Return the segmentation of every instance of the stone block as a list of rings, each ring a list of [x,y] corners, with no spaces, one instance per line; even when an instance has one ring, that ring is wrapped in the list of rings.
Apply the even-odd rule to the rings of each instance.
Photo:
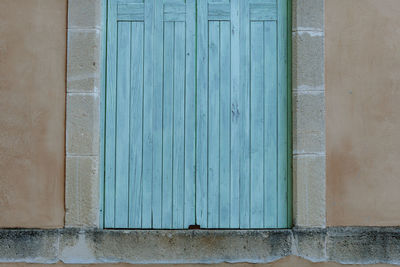
[[[67,263],[84,262],[104,262],[151,263],[209,263],[232,262],[270,262],[291,254],[292,242],[292,235],[290,230],[278,230],[274,231],[262,230],[251,231],[231,230],[204,231],[192,230],[175,231],[163,230],[144,230],[140,231],[130,230],[122,230],[108,231],[96,230],[81,232],[72,230],[63,232],[60,243],[60,257],[62,261]]]
[[[293,0],[292,5],[292,10],[293,14],[292,19],[292,27],[294,31],[301,30],[324,31],[324,0]]]
[[[17,229],[13,230],[5,229],[0,229],[0,262],[18,262],[43,263],[53,263],[58,261],[58,230],[47,230]]]
[[[380,263],[399,264],[400,260],[399,248],[400,246],[400,228],[380,227],[334,227],[332,228],[328,228],[327,243],[327,248],[328,260],[336,261],[345,264],[349,263],[354,264],[371,264]]]
[[[98,227],[99,223],[99,183],[98,170],[99,166],[98,157],[88,156],[67,156],[66,161],[66,208],[65,227],[78,227],[87,228]]]
[[[0,258],[1,262],[52,263],[59,262],[76,264],[101,263],[110,265],[117,262],[126,263],[173,264],[192,263],[219,263],[223,262],[232,263],[238,262],[257,263],[265,263],[272,262],[290,255],[301,257],[313,262],[322,262],[317,266],[336,265],[327,261],[345,264],[399,264],[400,260],[399,248],[400,244],[400,227],[332,227],[327,229],[317,228],[298,228],[283,230],[167,230],[122,230],[78,229],[70,228],[55,230],[0,229]]]
[[[101,28],[101,23],[102,17],[101,10],[102,0],[68,0],[68,28]]]
[[[325,168],[325,156],[302,155],[294,156],[293,163],[293,183],[294,219],[294,224],[297,226],[312,227],[324,227],[326,224],[326,196],[325,198],[326,191]]]
[[[326,261],[326,228],[294,228],[293,231],[294,240],[293,247],[293,254],[304,258],[314,262],[317,261]]]
[[[101,50],[100,30],[69,30],[68,33],[67,78],[67,92],[100,92],[100,74],[101,70],[100,66]]]
[[[99,152],[99,144],[100,132],[99,127],[100,123],[99,110],[100,110],[99,103],[99,96],[95,94],[67,94],[67,105],[66,110],[67,114],[66,131],[66,137],[67,155],[71,154],[74,155],[93,155],[97,156]]]
[[[293,90],[314,91],[320,91],[324,90],[324,38],[323,33],[306,32],[293,32],[292,39],[292,78]]]
[[[292,120],[293,148],[293,154],[316,153],[325,153],[325,97],[324,92],[293,92],[292,104],[293,116]]]

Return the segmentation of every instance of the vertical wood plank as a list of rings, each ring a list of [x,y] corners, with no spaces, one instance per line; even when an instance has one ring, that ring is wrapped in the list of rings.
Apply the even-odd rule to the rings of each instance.
[[[263,110],[264,102],[264,54],[263,21],[258,21],[254,22],[251,22],[250,40],[251,46],[251,86],[250,90],[251,99],[250,128],[251,150],[250,173],[250,193],[251,197],[250,202],[250,211],[251,213],[250,228],[262,228],[264,223],[263,221],[264,201],[263,196],[264,192],[263,175],[264,167],[263,163],[264,159],[264,144],[263,140],[264,132],[264,114]]]
[[[108,18],[107,37],[108,35],[107,44],[107,74],[106,105],[106,110],[107,118],[106,116],[105,135],[106,140],[105,149],[105,208],[104,212],[105,216],[104,221],[104,226],[107,228],[111,228],[115,226],[115,149],[115,128],[116,120],[115,122],[116,108],[116,77],[117,37],[116,2],[108,1]]]
[[[240,0],[231,0],[231,79],[231,153],[230,166],[231,184],[230,189],[231,193],[230,202],[230,209],[231,213],[230,220],[230,227],[235,228],[239,228],[240,224],[240,165],[241,157],[239,143],[240,145],[241,118],[242,106],[240,92],[240,35]]]
[[[184,147],[185,143],[184,134],[184,104],[185,96],[184,98],[185,76],[185,22],[175,22],[174,61],[174,70],[173,115],[173,126],[174,130],[173,135],[173,228],[177,229],[179,228],[183,228],[184,218],[184,170]]]
[[[219,140],[220,136],[219,131],[219,119],[220,71],[220,21],[209,21],[208,33],[209,37],[208,41],[209,65],[208,75],[209,79],[208,86],[208,118],[209,116],[208,125],[208,197],[207,228],[217,228],[219,224],[219,168],[220,158],[219,153],[220,145]]]
[[[163,119],[162,100],[163,54],[163,1],[155,1],[154,32],[154,56],[153,60],[154,64],[154,81],[153,104],[153,162],[152,195],[152,227],[156,229],[161,228],[162,212],[162,151],[162,117]]]
[[[129,201],[129,228],[141,228],[142,187],[142,155],[143,127],[143,92],[144,90],[143,77],[144,57],[143,59],[144,45],[144,22],[133,22],[132,27],[131,40],[132,44],[131,49],[131,96],[130,101],[131,105],[130,110],[130,160],[129,164],[130,168]]]
[[[174,22],[164,22],[164,70],[163,113],[163,169],[162,198],[162,227],[168,229],[172,228],[172,220],[173,216],[172,211],[173,205],[172,201],[173,195],[173,123],[173,114],[174,72]]]
[[[145,0],[145,34],[144,65],[144,82],[145,86],[144,95],[144,114],[143,145],[143,178],[142,223],[142,228],[152,228],[152,189],[153,167],[153,94],[154,86],[153,82],[154,62],[153,54],[154,25],[154,10],[155,0]]]
[[[129,133],[130,129],[129,125],[130,121],[129,117],[130,113],[130,78],[131,70],[130,72],[131,63],[130,65],[131,39],[131,22],[118,22],[117,69],[117,101],[116,105],[117,109],[116,122],[116,159],[116,172],[115,217],[115,228],[124,228],[128,227],[129,198],[129,147],[130,137]]]
[[[231,84],[230,85],[231,51],[230,21],[222,21],[220,24],[220,60],[219,64],[220,72],[220,136],[220,185],[219,184],[220,198],[219,213],[220,215],[219,228],[230,228],[230,177],[230,157],[231,159],[230,150],[230,138],[231,126],[230,122],[231,118],[231,104],[230,106],[231,98],[230,90]]]
[[[184,172],[185,180],[184,182],[185,186],[184,214],[185,214],[184,228],[187,228],[191,225],[195,225],[195,147],[195,104],[195,55],[195,49],[196,19],[195,0],[186,0],[186,73],[185,104],[185,174]]]
[[[287,131],[288,135],[287,158],[287,169],[288,177],[287,186],[288,190],[287,195],[287,228],[293,227],[293,162],[292,164],[293,156],[292,129],[292,65],[292,6],[293,0],[287,0],[287,23],[286,27],[287,37],[287,44],[286,48],[287,52],[287,62],[286,66],[287,70],[287,108]]]
[[[265,134],[265,154],[264,167],[265,171],[264,176],[264,197],[265,207],[264,220],[266,228],[273,228],[277,227],[277,199],[278,195],[277,188],[277,120],[277,42],[276,21],[268,21],[264,23],[264,36],[265,56],[264,60],[265,70],[265,101],[264,110],[265,122],[264,126]]]
[[[196,223],[205,229],[207,226],[207,180],[208,182],[207,171],[208,166],[207,157],[208,129],[207,125],[208,121],[207,115],[208,107],[208,84],[207,86],[208,78],[208,15],[207,0],[197,1],[197,82],[197,105],[196,152]]]
[[[107,58],[107,16],[108,10],[107,1],[102,1],[101,6],[101,13],[103,24],[101,31],[101,59],[100,63],[101,67],[100,92],[100,136],[99,175],[100,180],[99,187],[100,185],[99,196],[99,228],[102,229],[105,227],[104,222],[105,216],[104,212],[105,200],[105,150],[106,138],[105,134],[106,108],[106,87],[107,83],[106,79],[107,75],[107,71],[106,66]]]
[[[287,174],[288,167],[287,163],[288,143],[288,135],[287,131],[288,123],[287,111],[288,109],[287,105],[288,101],[287,90],[287,44],[287,0],[278,0],[278,227],[283,228],[288,226],[288,202],[287,204],[288,197],[287,193],[288,185],[288,172]]]
[[[250,35],[249,31],[250,27],[249,22],[249,5],[248,1],[240,1],[240,64],[241,68],[240,73],[240,90],[242,105],[243,107],[241,113],[241,134],[240,138],[241,152],[242,159],[240,163],[240,228],[250,228],[250,109],[250,55]]]

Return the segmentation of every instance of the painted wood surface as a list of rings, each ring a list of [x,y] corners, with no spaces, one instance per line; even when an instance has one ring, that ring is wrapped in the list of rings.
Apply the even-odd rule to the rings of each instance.
[[[106,110],[105,187],[104,228],[168,228],[186,228],[195,223],[195,62],[195,1],[122,0],[109,2],[108,10]]]
[[[287,41],[287,0],[173,0],[119,0],[108,3],[105,139],[104,228],[185,229],[197,223],[202,228],[284,228],[289,226],[288,178],[288,117],[287,64],[288,60]]]

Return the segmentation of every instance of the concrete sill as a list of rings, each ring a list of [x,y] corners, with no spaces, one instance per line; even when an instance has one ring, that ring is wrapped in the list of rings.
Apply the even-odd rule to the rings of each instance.
[[[0,229],[0,262],[54,263],[60,261],[67,263],[115,263],[119,262],[134,263],[204,263],[237,262],[268,263],[290,255],[296,255],[315,262],[332,261],[355,264],[378,263],[400,264],[400,228],[355,227],[319,229],[321,228],[272,230],[114,230],[86,229],[61,229],[49,230],[27,229]]]

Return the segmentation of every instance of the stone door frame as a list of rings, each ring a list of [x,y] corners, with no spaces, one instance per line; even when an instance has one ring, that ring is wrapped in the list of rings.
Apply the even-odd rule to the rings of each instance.
[[[65,201],[66,208],[65,227],[94,228],[101,228],[101,178],[102,132],[101,117],[105,115],[102,109],[103,77],[104,31],[106,13],[106,0],[68,0],[68,26],[66,126],[66,184]],[[326,181],[325,162],[326,155],[325,144],[325,93],[324,70],[324,0],[292,0],[292,91],[293,195],[293,222],[295,226],[308,227],[326,227],[325,188]]]

